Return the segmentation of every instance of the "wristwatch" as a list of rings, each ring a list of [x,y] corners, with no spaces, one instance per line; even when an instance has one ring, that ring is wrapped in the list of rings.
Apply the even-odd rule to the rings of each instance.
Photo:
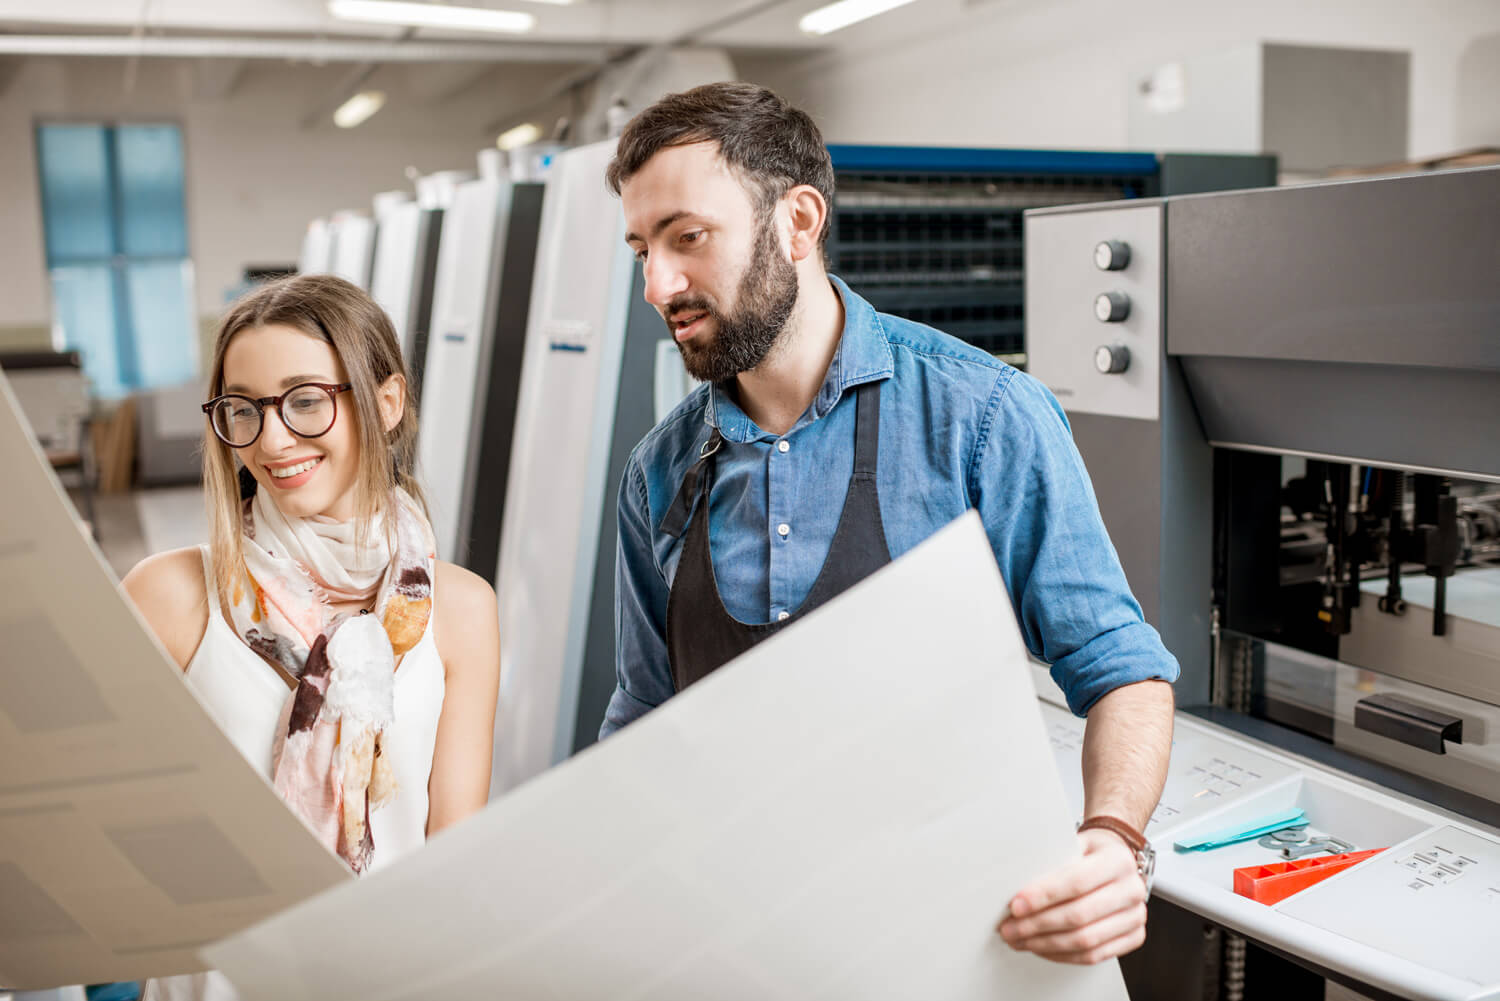
[[[1120,837],[1131,849],[1135,854],[1138,871],[1144,882],[1148,898],[1151,890],[1156,856],[1154,849],[1141,832],[1126,822],[1116,817],[1101,815],[1085,819],[1076,827],[1079,832],[1091,829],[1100,829],[1109,831]]]

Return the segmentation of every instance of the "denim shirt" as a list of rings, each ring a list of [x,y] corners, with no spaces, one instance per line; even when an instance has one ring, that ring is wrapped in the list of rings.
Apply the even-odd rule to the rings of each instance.
[[[881,380],[878,489],[889,552],[895,560],[972,507],[980,514],[1028,650],[1051,665],[1051,674],[1078,716],[1115,687],[1147,679],[1175,680],[1179,669],[1131,595],[1061,407],[1040,382],[972,346],[926,326],[879,312],[832,275],[846,317],[839,346],[816,398],[790,431],[780,437],[757,427],[720,386],[700,385],[637,445],[627,463],[619,491],[616,605],[616,687],[599,734],[604,737],[672,697],[674,689],[665,639],[666,608],[683,541],[660,532],[660,522],[714,426],[723,434],[709,503],[712,562],[725,608],[741,622],[766,623],[798,609],[819,574],[839,520],[853,466],[855,386]]]

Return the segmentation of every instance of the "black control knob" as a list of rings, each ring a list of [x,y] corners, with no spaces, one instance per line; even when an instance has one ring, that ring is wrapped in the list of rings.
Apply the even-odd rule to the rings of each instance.
[[[1130,260],[1130,247],[1126,242],[1117,240],[1101,241],[1094,250],[1094,261],[1099,270],[1110,271],[1117,271],[1125,269],[1128,265]]]
[[[1095,350],[1094,361],[1096,369],[1102,374],[1117,374],[1125,372],[1129,366],[1130,356],[1128,348],[1123,345],[1102,345]]]
[[[1094,304],[1095,317],[1101,322],[1122,322],[1128,317],[1130,310],[1130,299],[1124,292],[1106,292],[1096,297]]]

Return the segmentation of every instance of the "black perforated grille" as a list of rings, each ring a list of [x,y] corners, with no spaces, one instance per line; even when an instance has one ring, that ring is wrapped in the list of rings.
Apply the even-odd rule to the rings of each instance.
[[[995,354],[1021,363],[1024,350],[1024,273],[1023,212],[1028,208],[1135,197],[1145,194],[1143,178],[1102,175],[1035,176],[914,173],[904,174],[839,172],[833,225],[828,246],[831,268],[878,309],[933,326]]]

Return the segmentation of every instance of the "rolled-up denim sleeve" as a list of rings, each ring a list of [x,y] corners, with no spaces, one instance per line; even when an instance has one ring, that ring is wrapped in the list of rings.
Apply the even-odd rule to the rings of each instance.
[[[646,482],[639,464],[633,455],[627,466],[619,490],[615,613],[616,685],[599,732],[601,740],[667,700],[673,693],[665,636],[665,618],[669,588],[654,558],[652,543],[653,533]]]
[[[981,515],[1028,648],[1051,665],[1051,673],[1075,715],[1085,715],[1096,700],[1117,687],[1149,679],[1175,681],[1180,669],[1154,629],[1144,621],[1103,523],[1092,487],[1061,407],[1046,387],[1030,376],[1008,369],[999,377],[982,423],[969,478],[970,492]]]

